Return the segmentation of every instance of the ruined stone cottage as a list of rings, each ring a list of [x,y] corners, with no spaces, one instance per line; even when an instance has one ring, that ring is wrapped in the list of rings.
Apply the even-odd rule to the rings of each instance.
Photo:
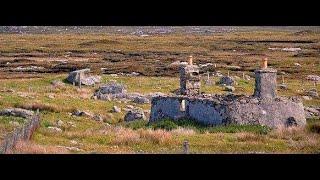
[[[193,120],[203,124],[214,125],[240,124],[263,125],[274,128],[282,126],[286,127],[293,126],[304,126],[306,122],[303,105],[300,99],[296,98],[292,98],[278,97],[276,93],[277,81],[276,83],[277,71],[274,69],[267,67],[267,60],[265,59],[261,68],[255,71],[255,86],[254,95],[250,96],[228,94],[230,95],[208,95],[200,93],[200,78],[198,66],[192,64],[192,56],[189,59],[189,64],[180,67],[180,95],[157,96],[152,99],[150,122],[158,121],[167,118],[174,120],[185,119]]]

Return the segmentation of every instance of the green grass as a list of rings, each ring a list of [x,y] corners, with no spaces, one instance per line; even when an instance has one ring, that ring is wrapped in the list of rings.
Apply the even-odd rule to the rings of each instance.
[[[308,124],[307,129],[311,132],[320,134],[320,118],[318,117],[314,118],[312,118],[307,120]]]
[[[14,130],[15,126],[12,124],[9,123],[11,122],[18,122],[20,126],[25,122],[25,119],[23,118],[11,116],[0,116],[0,135],[5,135],[5,134],[10,132]]]
[[[168,130],[168,131],[176,129],[180,127],[190,129],[192,129],[200,133],[206,133],[204,132],[215,133],[231,133],[246,132],[250,132],[258,134],[266,134],[271,131],[271,128],[265,126],[255,125],[242,125],[230,124],[228,125],[210,126],[195,122],[195,121],[184,119],[178,120],[164,119],[156,122],[150,123],[146,123],[148,122],[139,120],[141,121],[130,122],[125,124],[127,128],[128,127],[134,129],[146,128],[157,129],[161,129]]]

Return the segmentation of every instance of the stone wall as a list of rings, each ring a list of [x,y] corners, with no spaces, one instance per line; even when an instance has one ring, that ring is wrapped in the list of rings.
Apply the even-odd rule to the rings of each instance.
[[[282,126],[293,126],[291,125],[304,126],[306,123],[304,112],[304,108],[302,102],[294,101],[290,99],[284,98],[277,98],[274,100],[257,99],[253,102],[251,99],[239,101],[236,101],[228,106],[228,115],[231,123],[242,124],[248,124],[263,125],[274,128]]]
[[[167,118],[174,120],[185,119],[190,119],[206,125],[212,125],[227,124],[228,119],[227,112],[227,104],[220,98],[224,98],[222,96],[220,97],[209,98],[203,97],[175,96],[159,96],[152,99],[152,102],[150,118],[150,122],[161,120]],[[185,108],[181,108],[184,100]]]
[[[31,137],[34,131],[39,127],[40,123],[40,116],[38,115],[36,115],[32,117],[27,119],[27,122],[21,127],[14,129],[14,131],[6,135],[0,144],[0,154],[4,154],[10,152],[14,147],[18,141],[23,140],[29,140]]]
[[[211,125],[230,124],[230,123],[243,125],[246,124],[265,125],[273,128],[283,126],[290,126],[292,125],[303,126],[307,123],[304,114],[304,109],[302,103],[296,99],[281,98],[269,99],[261,99],[250,96],[217,96],[206,98],[182,96],[165,96],[153,98],[151,110],[150,121],[152,122],[166,118],[177,120],[183,118],[190,119],[203,124]],[[181,102],[185,101],[185,108],[181,111]]]
[[[218,104],[214,101],[209,100],[205,99],[189,99],[186,101],[187,106],[187,110],[186,114],[189,119],[193,119],[203,124],[207,124],[214,125],[222,124],[225,120],[226,119],[225,114],[226,109],[224,105]]]
[[[150,116],[150,120],[151,122],[166,118],[169,118],[174,120],[186,117],[186,111],[181,110],[182,106],[181,108],[183,98],[175,97],[165,97],[157,96],[159,97],[154,97],[152,100],[152,106]]]

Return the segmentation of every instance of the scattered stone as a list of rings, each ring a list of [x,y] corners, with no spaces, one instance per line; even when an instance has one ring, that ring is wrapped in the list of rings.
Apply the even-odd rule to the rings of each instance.
[[[199,67],[202,68],[210,66],[214,66],[213,65],[212,63],[208,63],[204,64],[200,64]]]
[[[320,111],[315,108],[309,107],[305,107],[304,110],[305,110],[305,114],[306,118],[312,118],[320,115]]]
[[[292,52],[301,51],[301,48],[282,48],[282,51],[287,51]]]
[[[203,70],[203,72],[210,71],[214,71],[215,69],[215,68],[214,64],[210,63],[205,63],[207,64],[200,64],[199,66],[202,72]]]
[[[146,117],[143,110],[140,108],[136,108],[134,109],[133,109],[127,112],[127,113],[124,118],[124,121],[129,122],[129,121],[142,120],[146,120]]]
[[[130,109],[134,109],[135,107],[131,105],[126,105],[126,108]]]
[[[21,92],[17,92],[17,95],[20,97],[33,99],[36,98],[28,93]]]
[[[298,67],[302,67],[301,64],[297,63],[294,63],[294,65]]]
[[[76,127],[76,126],[74,122],[69,121],[68,120],[67,125],[71,127]]]
[[[301,97],[305,100],[312,100],[312,97],[308,96],[303,96]]]
[[[242,104],[244,104],[248,102],[244,99],[242,99],[238,101]]]
[[[231,92],[235,91],[235,88],[232,86],[225,86],[225,90]]]
[[[77,152],[84,151],[82,149],[75,147],[59,146],[56,147],[64,148],[70,151],[74,151]]]
[[[121,108],[117,107],[118,106],[113,106],[113,110],[112,111],[116,113],[120,113],[121,112]]]
[[[108,83],[110,84],[106,84],[102,86],[98,89],[97,93],[106,94],[113,94],[126,93],[127,91],[124,85],[116,83]]]
[[[313,32],[311,31],[313,30],[301,30],[303,31],[299,31],[292,34],[296,35],[300,35],[299,36],[305,35]]]
[[[287,90],[288,88],[286,84],[279,84],[278,87],[283,90]]]
[[[114,77],[118,77],[118,75],[116,74],[111,74],[108,76]]]
[[[141,73],[133,72],[128,75],[130,76],[139,76],[140,74]]]
[[[36,66],[19,66],[17,67],[12,69],[12,71],[16,71],[27,72],[39,72],[39,71],[41,72],[46,69],[44,67]]]
[[[76,145],[78,144],[78,142],[74,140],[71,140],[70,143]]]
[[[5,90],[1,90],[1,92],[3,92],[14,93],[16,91],[12,89],[7,89]]]
[[[233,78],[229,76],[224,76],[222,77],[221,77],[218,83],[222,85],[224,84],[228,86],[232,86],[237,84],[236,83],[234,79],[235,78]]]
[[[274,48],[270,47],[267,49],[275,51],[273,50],[279,50],[281,48]]]
[[[10,108],[6,109],[0,110],[0,115],[13,116],[19,117],[28,118],[32,117],[34,114],[34,112],[29,110],[18,108]]]
[[[219,71],[218,70],[215,74],[215,76],[219,77],[223,77],[223,74]]]
[[[97,100],[98,98],[98,97],[94,95],[93,97],[92,95],[92,99]]]
[[[94,115],[93,119],[96,121],[103,122],[104,119],[103,118],[101,115]]]
[[[83,116],[92,117],[94,116],[90,113],[85,111],[78,110],[76,110],[71,114],[77,116]]]
[[[234,70],[241,70],[241,67],[239,66],[226,66],[227,69]]]
[[[320,76],[314,75],[308,75],[306,79],[309,80],[313,81],[320,82]]]
[[[58,120],[56,123],[56,124],[58,127],[62,127],[64,123],[62,120]]]
[[[305,92],[306,95],[309,96],[314,97],[318,97],[319,96],[317,90],[316,89],[312,89],[310,90]]]
[[[88,76],[88,74],[90,71],[90,69],[81,69],[83,70],[79,70],[70,72],[68,78],[67,76],[67,81],[71,83],[74,83],[75,85],[79,85],[80,79],[81,76],[81,83],[82,85],[86,85],[91,86],[97,83],[100,83],[101,81],[101,77],[99,76]]]
[[[49,93],[48,98],[53,99],[55,98],[54,94],[50,94]]]
[[[133,100],[134,103],[141,104],[146,104],[150,103],[149,99],[143,96],[136,96]]]
[[[61,129],[57,127],[53,127],[49,126],[48,129],[54,132],[62,132],[62,129]]]
[[[245,74],[244,79],[250,81],[251,79],[252,78],[248,75],[246,75]]]

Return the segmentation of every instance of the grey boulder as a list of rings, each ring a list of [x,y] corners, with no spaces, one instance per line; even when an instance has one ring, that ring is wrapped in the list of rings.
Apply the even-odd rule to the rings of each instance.
[[[124,119],[124,121],[128,122],[138,120],[146,120],[146,117],[143,110],[140,108],[134,108],[136,109],[129,110],[125,116]]]

